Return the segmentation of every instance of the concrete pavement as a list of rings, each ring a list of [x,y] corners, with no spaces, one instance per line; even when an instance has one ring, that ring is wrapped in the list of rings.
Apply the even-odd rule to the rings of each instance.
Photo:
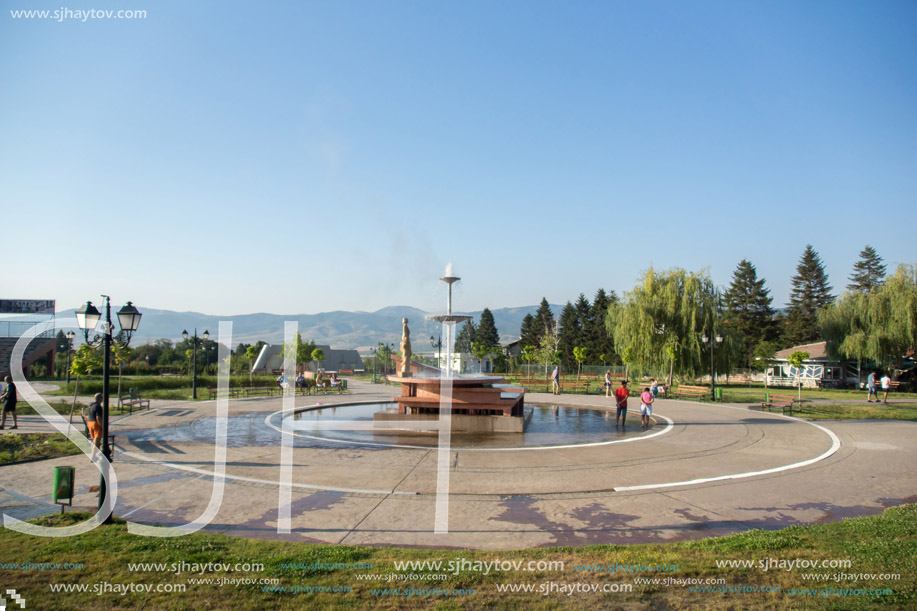
[[[452,449],[449,454],[448,533],[433,534],[437,484],[442,475],[435,448],[388,448],[298,440],[292,454],[291,533],[278,534],[280,434],[264,421],[282,408],[281,398],[231,400],[226,488],[220,510],[207,528],[238,536],[338,544],[419,546],[498,549],[558,545],[658,542],[714,536],[756,528],[771,529],[877,513],[891,505],[916,501],[917,478],[910,467],[917,458],[917,423],[896,421],[822,421],[812,423],[731,405],[658,400],[655,411],[661,417],[651,431],[643,433],[632,407],[629,431],[613,443],[578,447],[502,450]],[[200,517],[211,498],[214,446],[208,438],[217,404],[210,402],[154,402],[153,409],[117,419],[111,426],[118,439],[114,462],[119,484],[116,515],[146,524],[177,525]],[[95,510],[96,496],[87,490],[99,480],[98,471],[82,456],[0,467],[0,511],[22,519],[58,509],[49,504],[53,465],[77,465],[77,507]],[[392,399],[397,388],[351,382],[353,394],[295,398],[297,407]],[[526,404],[561,404],[603,410],[613,407],[613,400],[602,396],[529,394]]]

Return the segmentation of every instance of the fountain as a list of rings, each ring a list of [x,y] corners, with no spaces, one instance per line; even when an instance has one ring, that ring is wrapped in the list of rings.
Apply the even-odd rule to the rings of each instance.
[[[522,433],[524,428],[524,389],[503,384],[504,379],[500,376],[454,375],[451,366],[456,324],[470,319],[472,317],[452,314],[452,285],[461,279],[451,274],[451,263],[444,277],[439,279],[448,285],[447,314],[427,316],[442,323],[445,353],[443,361],[445,365],[438,376],[412,375],[407,358],[403,360],[399,375],[386,377],[390,381],[401,383],[401,395],[393,399],[397,406],[397,411],[375,413],[374,420],[378,422],[438,420],[443,416],[451,416],[451,429],[457,432],[502,433]],[[403,325],[402,351],[410,354],[409,332],[406,318]]]

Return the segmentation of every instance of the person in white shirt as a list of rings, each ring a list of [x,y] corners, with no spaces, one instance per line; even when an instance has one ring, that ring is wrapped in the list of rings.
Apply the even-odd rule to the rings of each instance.
[[[890,384],[891,380],[886,372],[880,380],[881,386],[884,392],[883,403],[887,404],[887,396],[890,388]]]

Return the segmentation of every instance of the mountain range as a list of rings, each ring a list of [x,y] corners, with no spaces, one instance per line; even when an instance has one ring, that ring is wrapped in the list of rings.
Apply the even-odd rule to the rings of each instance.
[[[424,317],[430,313],[408,306],[389,306],[373,312],[334,311],[316,314],[286,315],[263,313],[229,316],[221,316],[147,308],[142,309],[141,323],[131,342],[134,346],[164,338],[179,339],[183,330],[193,333],[196,327],[198,335],[209,329],[211,339],[217,339],[219,321],[233,321],[232,347],[240,343],[254,343],[260,339],[272,344],[282,343],[285,321],[297,321],[301,338],[341,349],[368,349],[380,342],[399,345],[402,329],[401,318],[408,317],[415,353],[432,351],[430,337],[440,338],[441,325]],[[526,314],[535,314],[538,305],[511,308],[491,309],[502,344],[518,339],[521,323]],[[56,312],[58,318],[73,317],[73,309]],[[456,313],[474,316],[475,324],[479,320],[481,311]],[[555,317],[559,316],[562,306],[550,305]]]

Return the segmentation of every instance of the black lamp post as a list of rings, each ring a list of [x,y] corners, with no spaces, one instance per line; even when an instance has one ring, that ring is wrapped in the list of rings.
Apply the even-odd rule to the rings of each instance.
[[[71,379],[70,366],[71,361],[72,345],[73,340],[76,335],[74,331],[70,330],[65,335],[68,344],[67,357],[67,376],[66,380],[68,391]]]
[[[195,327],[192,339],[192,399],[197,400],[196,387],[197,370],[196,363],[196,357],[198,345],[201,340],[198,338],[196,329]],[[205,330],[201,336],[205,340],[209,338],[209,331]],[[184,330],[182,334],[183,339],[188,340],[189,336],[187,330]]]
[[[371,352],[373,353],[373,372],[372,383],[374,384],[376,381],[376,371],[377,359],[378,357],[376,348],[371,348]]]
[[[112,458],[112,452],[109,440],[110,372],[111,348],[112,340],[124,346],[129,344],[132,334],[137,330],[142,315],[129,300],[117,313],[121,330],[114,338],[109,295],[102,295],[105,301],[105,313],[102,322],[101,334],[96,334],[91,340],[89,335],[99,324],[102,315],[92,302],[88,302],[75,312],[78,326],[83,331],[86,344],[93,346],[102,343],[104,352],[103,357],[102,454],[107,459],[103,463],[100,480],[98,508],[102,509],[108,501],[106,477]],[[109,507],[104,522],[111,523],[113,507]]]
[[[714,337],[709,337],[704,333],[701,338],[702,341],[705,346],[709,346],[710,350],[711,374],[711,401],[715,401],[715,369],[714,350],[717,345],[721,344],[723,340],[722,336],[718,334]]]

